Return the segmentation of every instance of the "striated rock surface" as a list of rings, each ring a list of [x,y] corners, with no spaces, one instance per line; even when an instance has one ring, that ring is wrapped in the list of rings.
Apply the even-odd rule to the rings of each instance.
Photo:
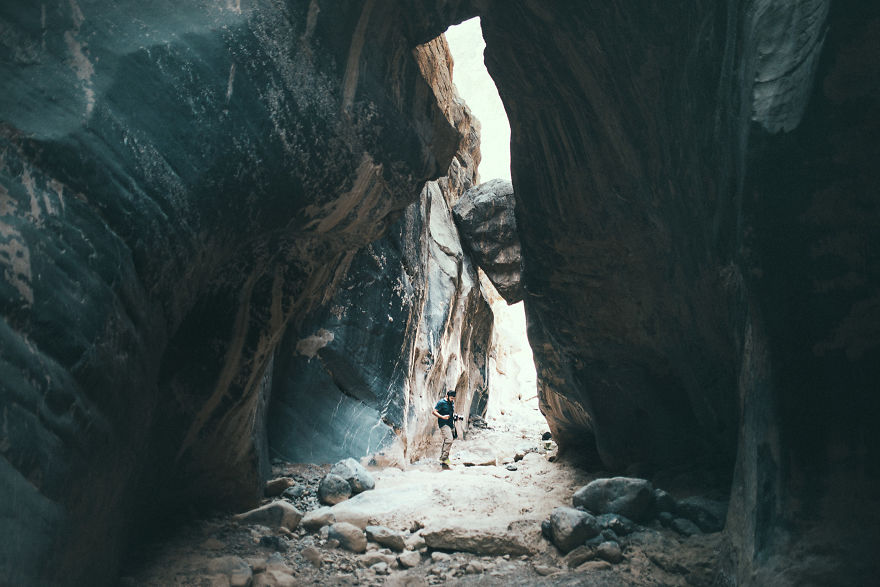
[[[516,226],[514,192],[510,181],[495,179],[469,189],[453,207],[453,214],[463,240],[475,264],[483,270],[498,292],[509,305],[523,300],[521,280],[521,252]]]
[[[0,12],[0,309],[0,403],[2,410],[0,485],[3,534],[18,539],[0,543],[0,575],[13,584],[100,584],[110,582],[136,504],[149,521],[163,503],[251,507],[259,497],[266,468],[265,412],[275,349],[287,325],[296,327],[343,278],[353,251],[381,236],[426,184],[447,171],[461,137],[444,114],[411,51],[415,45],[405,3],[304,1],[205,2],[61,1],[4,4]]]
[[[418,49],[421,65],[433,72],[433,86],[440,104],[462,136],[457,153],[444,179],[426,184],[418,202],[411,205],[387,237],[372,243],[353,257],[336,294],[306,322],[305,328],[288,332],[276,362],[269,420],[270,445],[273,453],[292,461],[329,462],[342,458],[372,456],[379,464],[400,464],[423,457],[437,426],[430,410],[446,389],[457,389],[456,412],[468,415],[475,392],[487,387],[487,358],[492,326],[492,312],[481,292],[476,269],[462,248],[450,207],[474,182],[479,155],[477,130],[471,126],[470,112],[455,98],[449,79],[451,62],[445,41],[438,39]]]

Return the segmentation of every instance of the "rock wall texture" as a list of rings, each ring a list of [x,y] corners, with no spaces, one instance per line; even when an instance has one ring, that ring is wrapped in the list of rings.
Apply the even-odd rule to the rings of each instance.
[[[429,182],[386,237],[372,243],[355,256],[335,295],[297,331],[289,331],[277,357],[269,416],[269,440],[271,453],[294,462],[334,462],[346,457],[371,457],[378,465],[403,464],[425,456],[437,424],[430,410],[447,389],[457,389],[456,412],[469,415],[473,398],[488,387],[487,357],[492,330],[492,311],[482,295],[476,269],[462,248],[450,207],[473,183],[479,158],[479,136],[466,107],[457,99],[450,81],[452,64],[445,41],[437,39],[417,49],[418,61],[434,89],[442,108],[463,138],[445,178]]]
[[[487,63],[511,120],[512,165],[530,337],[538,370],[542,407],[558,440],[587,461],[613,469],[668,470],[685,465],[722,481],[732,468],[733,499],[728,520],[729,560],[718,580],[742,584],[864,583],[878,565],[865,549],[877,547],[878,429],[878,343],[877,314],[878,177],[869,161],[877,156],[877,8],[869,3],[814,2],[641,3],[582,3],[576,8],[547,3],[481,6]],[[861,514],[872,522],[855,524]]]
[[[273,354],[287,325],[296,327],[343,277],[355,250],[382,235],[429,180],[445,174],[460,141],[414,59],[405,3],[337,1],[176,2],[58,2],[4,3],[0,9],[0,309],[0,399],[3,425],[0,433],[3,534],[17,539],[0,541],[0,576],[12,584],[101,584],[109,582],[134,521],[156,517],[194,502],[240,507],[258,499],[266,444],[264,418]]]

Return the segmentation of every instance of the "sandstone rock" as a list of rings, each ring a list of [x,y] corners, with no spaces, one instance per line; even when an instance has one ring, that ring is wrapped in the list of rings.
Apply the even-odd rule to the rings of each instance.
[[[482,564],[478,561],[471,561],[467,563],[464,569],[465,574],[473,575],[477,574],[481,574],[484,572],[484,568]]]
[[[517,536],[507,532],[483,529],[448,527],[423,531],[423,536],[427,545],[431,548],[453,551],[469,552],[480,555],[502,555],[507,554],[518,555],[531,553],[531,549]]]
[[[313,566],[317,567],[321,567],[323,563],[323,557],[320,551],[316,548],[312,546],[306,546],[300,553],[304,559],[310,562]]]
[[[379,562],[369,567],[378,575],[386,575],[390,573],[389,565],[385,562]]]
[[[350,497],[352,493],[351,487],[347,480],[337,475],[331,474],[327,474],[321,481],[318,490],[319,501],[324,504],[333,505],[344,501]]]
[[[271,503],[250,511],[234,516],[234,519],[247,524],[258,524],[274,528],[284,527],[290,530],[296,529],[300,522],[303,516],[301,512],[288,502],[283,500],[278,500]]]
[[[421,554],[416,551],[405,551],[398,555],[398,561],[402,568],[412,568],[418,566],[421,562]]]
[[[235,556],[228,556],[213,560],[209,563],[208,567],[211,572],[222,573],[226,578],[230,587],[246,587],[251,583],[252,577],[252,570],[248,563],[239,557]]]
[[[268,570],[254,576],[252,586],[255,587],[295,587],[297,584],[295,577],[288,573],[277,570]]]
[[[486,274],[500,295],[511,305],[523,299],[521,282],[521,253],[514,212],[515,204],[513,187],[510,181],[494,179],[468,190],[454,206],[453,211],[463,241],[471,252],[476,263]]]
[[[585,562],[596,558],[596,549],[586,546],[582,545],[576,547],[564,556],[563,560],[568,567],[573,568],[578,566]]]
[[[599,571],[605,571],[610,570],[614,567],[608,562],[603,560],[596,560],[590,561],[584,563],[575,570],[583,573],[587,573]]]
[[[685,498],[677,501],[675,510],[678,516],[692,521],[704,532],[708,533],[721,531],[723,529],[725,520],[727,513],[727,503],[698,496]]]
[[[406,545],[407,550],[419,550],[426,546],[425,540],[420,531],[416,533],[412,534],[405,539]]]
[[[606,541],[599,545],[596,550],[596,556],[611,563],[618,563],[624,558],[619,544],[614,541]]]
[[[649,511],[653,503],[654,494],[652,484],[648,481],[643,479],[622,477],[597,479],[576,491],[573,497],[573,504],[577,507],[583,507],[597,514],[613,513],[622,515],[636,521],[641,521]]]
[[[449,553],[437,551],[431,552],[431,558],[432,562],[437,563],[448,562],[452,560],[452,556]]]
[[[396,532],[382,526],[366,526],[365,530],[368,540],[372,541],[396,551],[401,552],[406,549],[406,544],[405,537],[400,532]]]
[[[371,567],[378,563],[382,563],[389,565],[396,561],[396,556],[375,551],[363,554],[357,559],[357,564],[362,567]]]
[[[329,539],[338,541],[341,547],[347,550],[358,553],[363,553],[366,551],[367,541],[364,531],[358,527],[345,522],[336,522],[329,527]]]
[[[264,495],[268,497],[275,497],[280,495],[296,483],[293,479],[285,477],[281,477],[266,482],[264,491]]]
[[[565,554],[586,541],[600,534],[600,529],[596,518],[587,512],[567,507],[558,507],[553,510],[550,519],[550,532],[551,540],[558,549]]]
[[[356,494],[375,488],[375,481],[372,475],[358,462],[352,458],[348,458],[336,463],[330,470],[330,475],[337,475],[347,481],[351,487],[351,494]]]
[[[548,576],[553,574],[559,570],[557,568],[540,564],[536,564],[533,568],[539,576]]]
[[[301,521],[302,527],[311,532],[314,532],[325,526],[328,526],[336,521],[335,517],[330,508],[325,506],[310,511],[306,513]]]

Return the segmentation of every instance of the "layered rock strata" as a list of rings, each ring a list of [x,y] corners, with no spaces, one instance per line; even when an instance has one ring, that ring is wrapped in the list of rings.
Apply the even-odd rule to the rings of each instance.
[[[340,458],[371,456],[376,463],[401,465],[425,456],[437,425],[430,410],[446,389],[457,389],[456,412],[466,415],[470,413],[473,396],[488,387],[487,357],[492,328],[492,311],[482,295],[475,267],[463,251],[450,207],[473,183],[479,158],[479,135],[465,106],[456,98],[450,79],[452,62],[445,41],[438,39],[418,48],[417,53],[442,107],[463,138],[445,178],[425,185],[418,202],[410,205],[388,236],[370,244],[354,257],[337,293],[297,331],[288,332],[276,362],[269,420],[270,446],[273,454],[295,462],[331,462]]]

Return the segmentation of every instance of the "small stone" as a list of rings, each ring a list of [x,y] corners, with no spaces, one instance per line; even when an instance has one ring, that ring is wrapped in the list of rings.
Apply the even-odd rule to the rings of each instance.
[[[612,569],[612,565],[608,562],[603,560],[596,560],[594,561],[589,561],[584,563],[575,570],[585,572],[604,571]]]
[[[657,518],[664,527],[669,527],[672,525],[674,518],[673,514],[669,512],[660,512],[657,517]]]
[[[287,542],[281,537],[273,535],[269,535],[260,537],[259,544],[260,546],[272,549],[281,552],[285,552],[289,549]]]
[[[623,558],[623,554],[618,543],[611,541],[606,541],[599,545],[596,551],[597,557],[602,559],[611,563],[619,563]]]
[[[375,564],[370,567],[377,575],[388,575],[390,572],[388,564],[384,562],[380,562]]]
[[[542,435],[541,437],[542,441],[547,441],[552,439],[552,435],[550,431],[545,431]]]
[[[281,571],[273,570],[266,570],[268,571],[256,575],[253,580],[252,587],[295,587],[297,583],[296,579],[290,574]]]
[[[470,574],[470,575],[483,573],[483,568],[482,564],[478,561],[470,561],[466,566],[464,570],[466,574]]]
[[[286,477],[281,477],[266,482],[264,491],[264,495],[268,497],[275,497],[280,495],[295,483],[293,479]]]
[[[344,522],[337,522],[330,526],[328,535],[330,540],[337,540],[340,545],[345,549],[358,553],[366,552],[367,540],[363,530],[351,524]]]
[[[446,562],[450,561],[452,557],[447,553],[436,551],[431,553],[431,557],[432,561],[436,563],[441,562]]]
[[[685,536],[690,536],[702,533],[699,527],[691,521],[685,518],[674,518],[669,525],[675,531]]]
[[[617,514],[604,514],[597,516],[597,520],[603,529],[612,531],[616,535],[614,538],[616,540],[616,536],[626,536],[632,533],[636,528],[636,524],[624,516]]]
[[[309,531],[314,532],[325,526],[328,526],[336,521],[335,517],[330,508],[325,506],[307,512],[301,521],[302,527]]]
[[[569,568],[573,568],[578,566],[585,562],[596,558],[596,554],[594,549],[583,545],[575,548],[566,555],[563,560]]]
[[[316,567],[321,567],[323,560],[321,552],[316,548],[312,546],[308,546],[302,550],[300,554],[309,562]]]
[[[406,549],[406,542],[404,536],[400,533],[383,526],[367,526],[365,529],[368,540],[372,541],[398,552],[401,552]]]
[[[420,532],[415,534],[412,534],[405,539],[406,549],[409,550],[419,550],[427,546],[424,539]]]
[[[328,538],[326,545],[329,548],[334,549],[339,547],[341,542],[337,539],[333,538]]]
[[[410,525],[409,529],[410,533],[415,533],[424,528],[425,526],[423,522],[418,520],[414,520]]]
[[[244,560],[237,556],[228,556],[212,560],[208,565],[210,572],[219,573],[226,577],[230,587],[245,587],[251,583],[252,577],[252,572],[251,568]]]
[[[379,552],[369,552],[358,558],[358,565],[362,567],[371,567],[378,563],[384,563],[389,565],[395,561],[396,557],[392,555]]]
[[[551,533],[551,540],[561,552],[567,553],[584,542],[600,533],[599,525],[595,517],[586,512],[568,507],[558,507],[553,510],[550,517]]]
[[[510,464],[506,466],[506,469],[509,471],[517,471],[518,469],[518,467],[517,466],[513,464]]]
[[[300,484],[296,484],[286,489],[285,489],[282,495],[285,497],[292,499],[296,499],[301,497],[305,494],[306,488]]]
[[[556,572],[558,570],[553,567],[538,564],[533,567],[536,573],[540,576],[548,576]]]
[[[411,551],[407,551],[402,553],[398,556],[398,561],[402,568],[413,568],[417,566],[421,563],[421,555],[419,552]]]
[[[338,475],[332,474],[328,474],[321,480],[318,491],[318,497],[320,502],[327,505],[334,505],[348,499],[352,493],[351,487],[347,480]]]
[[[336,475],[344,479],[349,483],[352,494],[357,494],[375,488],[375,481],[371,474],[357,461],[352,458],[348,458],[336,463],[330,470],[330,475]]]
[[[247,512],[234,516],[234,519],[247,524],[259,524],[273,528],[284,527],[290,530],[296,529],[304,515],[298,509],[288,502],[283,500],[277,500],[271,503]]]
[[[267,566],[264,558],[251,557],[246,559],[247,563],[252,570],[253,573],[260,573],[266,570]]]
[[[654,511],[658,513],[665,512],[669,512],[674,513],[676,505],[675,499],[670,494],[663,490],[655,487],[654,492]]]

